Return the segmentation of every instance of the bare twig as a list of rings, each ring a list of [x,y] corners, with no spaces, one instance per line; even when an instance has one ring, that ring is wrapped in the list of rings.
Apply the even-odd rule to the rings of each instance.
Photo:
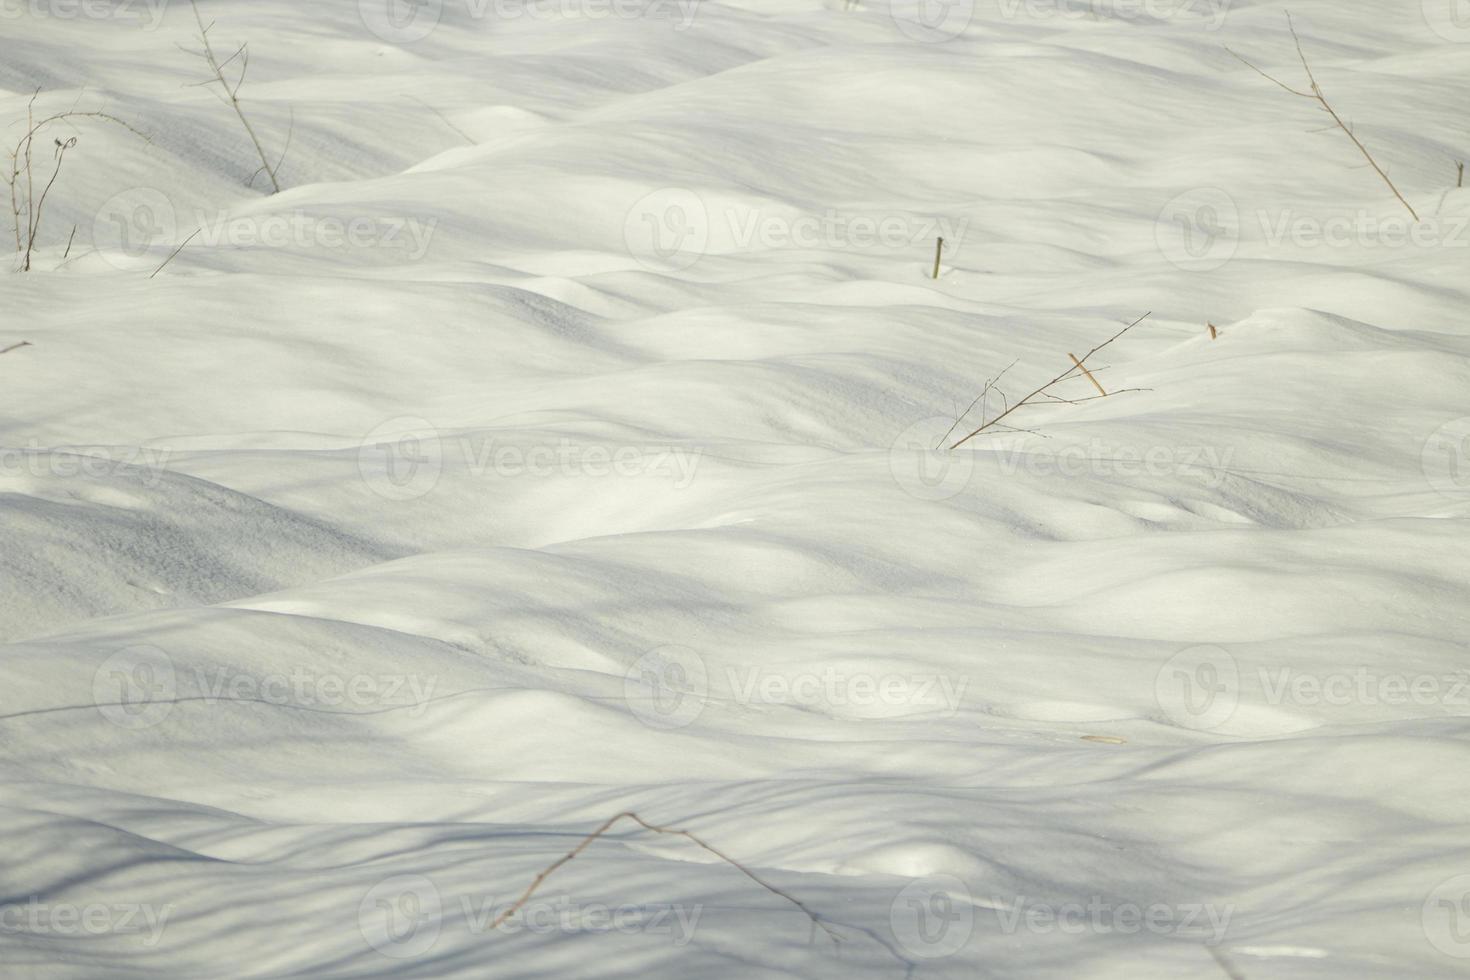
[[[189,52],[202,58],[208,66],[213,77],[200,84],[210,85],[217,84],[222,93],[221,100],[233,110],[258,154],[262,165],[257,174],[263,170],[270,179],[274,192],[281,191],[276,167],[271,164],[253,127],[244,113],[238,97],[238,93],[245,79],[249,64],[248,46],[243,44],[231,55],[223,61],[218,60],[208,35],[212,25],[206,26],[195,0],[190,1],[199,31],[199,39],[203,46],[202,50]],[[225,76],[224,69],[237,59],[241,59],[239,74],[232,84]]]
[[[1030,393],[1013,405],[1008,404],[1004,410],[992,419],[982,419],[982,424],[962,438],[950,445],[951,450],[955,449],[984,432],[996,427],[1011,414],[1030,404],[1035,404],[1035,399],[1045,398],[1051,401],[1072,404],[1087,401],[1097,396],[1086,398],[1062,398],[1051,393],[1050,389],[1063,382],[1087,372],[1086,363],[1091,357],[1117,340],[1152,314],[1146,313],[1124,327],[1108,339],[1093,348],[1080,358],[1071,355],[1074,364],[1066,370]],[[1116,390],[1112,395],[1142,390],[1129,388]],[[993,386],[987,381],[986,392]]]
[[[1094,386],[1098,390],[1100,397],[1107,397],[1108,393],[1095,377],[1074,354],[1069,353],[1068,355],[1078,369]]]
[[[477,145],[476,140],[454,123],[439,110],[424,100],[410,94],[409,98],[418,103],[438,117],[447,126],[463,138],[471,145]]]
[[[191,233],[148,277],[150,279],[157,275],[182,251],[184,247],[198,235],[204,229],[200,228]]]
[[[550,875],[582,853],[593,842],[605,834],[621,820],[629,820],[654,833],[683,837],[741,872],[763,888],[792,904],[809,918],[815,927],[819,927],[836,943],[842,940],[820,917],[805,904],[788,893],[764,880],[747,867],[686,830],[657,825],[647,822],[635,812],[625,811],[613,816],[588,835],[569,852],[541,871],[516,901],[500,913],[490,925],[490,929],[495,929],[522,908],[539,887]]]
[[[1238,971],[1224,953],[1214,946],[1206,946],[1212,957],[1226,975],[1232,980],[1245,980],[1244,976]]]
[[[0,349],[0,355],[3,355],[12,351],[25,347],[32,346],[31,342],[23,341],[22,342]]]
[[[65,152],[77,145],[77,136],[55,140],[53,172],[37,198],[36,194],[34,168],[34,147],[36,139],[43,129],[58,123],[89,119],[109,122],[118,125],[147,142],[149,137],[122,120],[104,111],[81,111],[76,108],[84,93],[80,93],[69,109],[36,120],[35,104],[41,92],[38,88],[28,101],[26,115],[26,130],[17,142],[7,150],[9,164],[4,176],[9,189],[16,252],[22,256],[21,271],[30,271],[32,254],[40,231],[43,205],[59,174]]]
[[[1314,101],[1330,116],[1334,124],[1349,138],[1403,206],[1407,209],[1416,223],[1420,220],[1417,213],[1352,129],[1339,115],[1327,99],[1316,79],[1304,51],[1301,40],[1289,13],[1287,13],[1288,25],[1309,84],[1309,91],[1291,87],[1263,70],[1230,48],[1225,48],[1231,55],[1254,71],[1292,95]]]
[[[55,140],[56,149],[54,153],[55,164],[52,173],[35,205],[25,249],[22,270],[29,271],[31,266],[31,259],[36,237],[39,231],[45,201],[58,177],[64,160],[65,153],[77,145],[77,137],[71,137],[64,141]]]

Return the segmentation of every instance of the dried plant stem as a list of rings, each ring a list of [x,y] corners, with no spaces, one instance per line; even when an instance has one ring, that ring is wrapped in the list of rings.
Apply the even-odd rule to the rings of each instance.
[[[747,867],[686,830],[649,823],[633,811],[624,811],[613,816],[588,835],[569,852],[541,871],[515,902],[500,913],[490,925],[491,930],[496,928],[520,910],[548,877],[580,854],[595,841],[607,833],[614,825],[623,820],[631,820],[647,830],[659,834],[683,837],[741,872],[766,890],[787,901],[807,916],[815,927],[819,927],[835,942],[841,942],[840,938],[818,915],[802,902],[788,893],[764,880]]]
[[[1232,980],[1245,980],[1244,976],[1235,967],[1222,951],[1213,946],[1207,946],[1206,948],[1224,973]]]
[[[1081,403],[1108,394],[1075,399],[1061,398],[1051,393],[1050,389],[1066,380],[1086,374],[1090,375],[1085,365],[1091,357],[1117,340],[1152,314],[1145,313],[1081,357],[1070,355],[1073,365],[1014,404],[1007,401],[1003,410],[992,419],[985,420],[980,426],[948,447],[953,450],[986,431],[999,427],[1008,431],[1015,431],[1009,426],[1001,425],[1002,421],[1023,407],[1032,404],[1038,399],[1069,404]],[[977,404],[981,403],[1006,372],[1002,372],[997,378],[987,382],[981,394],[966,411],[965,416]],[[1114,395],[1143,389],[1119,389]],[[1101,390],[1101,386],[1094,377],[1093,382]]]
[[[939,277],[941,268],[941,264],[944,242],[944,238],[940,237],[937,240],[933,274],[932,278],[936,281]]]
[[[1302,65],[1311,88],[1306,91],[1287,85],[1228,47],[1226,49],[1230,54],[1257,73],[1292,95],[1314,101],[1329,115],[1338,128],[1344,132],[1402,205],[1406,208],[1416,223],[1420,220],[1417,213],[1363,143],[1358,138],[1351,127],[1340,116],[1328,100],[1317,81],[1306,56],[1299,36],[1289,13],[1287,13],[1288,24]]]
[[[31,342],[23,341],[22,342],[0,349],[0,355],[3,355],[12,351],[25,347],[32,346]]]
[[[199,235],[202,229],[197,229],[175,248],[165,260],[152,272],[148,278],[150,279],[158,275],[193,239]]]
[[[27,105],[26,131],[8,152],[10,163],[4,177],[9,188],[16,252],[22,256],[21,271],[30,271],[32,255],[40,230],[44,204],[59,175],[65,153],[77,145],[77,137],[55,140],[53,171],[37,198],[35,185],[34,148],[36,138],[42,130],[53,124],[90,118],[117,124],[147,142],[148,137],[122,120],[103,111],[80,111],[75,108],[82,97],[80,93],[70,109],[36,120],[35,103],[40,94],[39,88],[32,95]]]
[[[248,71],[249,57],[248,46],[243,44],[231,55],[223,61],[218,60],[214,52],[208,34],[213,25],[206,26],[198,9],[196,0],[189,0],[199,29],[199,38],[203,50],[190,52],[204,59],[213,77],[202,84],[217,84],[222,92],[221,100],[233,110],[258,154],[262,166],[257,172],[264,171],[270,179],[274,193],[281,190],[277,175],[279,164],[272,165],[252,125],[244,113],[238,97],[238,93]],[[232,83],[224,76],[224,68],[237,58],[241,60],[239,77]]]
[[[1074,364],[1093,385],[1102,397],[1107,397],[1108,393],[1095,377],[1074,354],[1067,354]]]

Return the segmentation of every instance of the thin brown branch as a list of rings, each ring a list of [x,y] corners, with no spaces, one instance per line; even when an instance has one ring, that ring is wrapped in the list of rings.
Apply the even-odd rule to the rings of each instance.
[[[576,857],[620,821],[629,819],[652,833],[682,837],[735,868],[766,890],[787,901],[807,916],[815,927],[819,927],[836,943],[842,940],[813,910],[792,895],[761,878],[746,866],[686,830],[652,824],[633,811],[624,811],[613,816],[588,835],[569,852],[541,871],[516,901],[500,913],[490,925],[490,929],[495,929],[520,910],[548,877]]]
[[[184,248],[191,241],[204,229],[200,228],[191,233],[148,277],[150,279],[159,274]]]
[[[1286,84],[1227,47],[1228,52],[1256,72],[1293,95],[1314,101],[1330,116],[1334,123],[1350,140],[1416,222],[1420,220],[1418,214],[1355,133],[1351,125],[1344,121],[1326,97],[1317,80],[1304,50],[1302,42],[1289,12],[1287,18],[1290,31],[1300,60],[1310,86],[1308,91],[1296,89]]]
[[[61,169],[66,151],[76,146],[77,138],[72,137],[64,142],[57,140],[53,173],[45,186],[31,216],[29,233],[22,267],[23,271],[29,271],[36,237],[39,232],[45,201],[56,181]]]
[[[59,174],[65,151],[76,145],[76,137],[56,141],[55,164],[52,175],[37,198],[35,191],[34,152],[35,140],[44,129],[54,124],[90,119],[114,123],[147,142],[151,142],[149,137],[126,122],[104,111],[81,111],[76,108],[84,93],[79,93],[71,108],[36,120],[35,103],[41,93],[38,88],[27,103],[26,131],[7,152],[10,163],[5,179],[9,187],[17,254],[22,256],[21,271],[29,271],[34,247],[40,232],[44,202]]]
[[[255,130],[243,111],[238,96],[239,88],[243,83],[248,66],[249,55],[247,46],[243,44],[222,63],[217,58],[208,34],[213,24],[206,26],[195,0],[190,0],[203,48],[201,54],[209,68],[212,76],[209,82],[217,84],[224,94],[226,103],[232,108],[259,156],[264,171],[270,179],[274,192],[279,193],[281,189],[276,172],[264,150]],[[238,57],[242,58],[242,64],[239,78],[233,84],[224,76],[224,68]]]
[[[439,110],[424,100],[415,96],[410,95],[408,97],[433,113],[451,129],[463,138],[471,145],[476,145],[476,140],[455,124]]]
[[[1213,946],[1206,946],[1213,959],[1230,980],[1245,980],[1244,976],[1238,971],[1222,951]]]
[[[12,351],[25,347],[32,346],[31,342],[23,341],[22,342],[0,349],[0,355],[3,355]]]
[[[951,450],[955,449],[984,432],[995,427],[1013,413],[1030,404],[1035,404],[1033,400],[1050,394],[1050,389],[1061,383],[1074,377],[1080,377],[1079,370],[1086,371],[1085,364],[1091,357],[1117,340],[1152,314],[1146,313],[1125,326],[1109,338],[1093,348],[1080,358],[1073,357],[1074,365],[1008,407],[993,419],[983,421],[981,425],[950,446]],[[1059,399],[1065,401],[1082,401],[1087,399]],[[1122,389],[1128,391],[1137,389]]]

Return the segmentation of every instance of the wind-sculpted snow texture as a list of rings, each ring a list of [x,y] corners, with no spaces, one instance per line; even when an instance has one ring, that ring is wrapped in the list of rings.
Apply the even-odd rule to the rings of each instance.
[[[6,977],[945,978],[1446,978],[1470,975],[1470,664],[1465,643],[1470,594],[1470,190],[1455,186],[1469,150],[1470,18],[1450,0],[1301,0],[1290,11],[1317,80],[1419,215],[1417,223],[1327,117],[1232,58],[1227,46],[1292,86],[1305,83],[1281,4],[1240,0],[422,0],[199,0],[220,56],[250,42],[241,106],[280,170],[274,196],[239,120],[205,88],[187,2],[0,2],[0,115],[13,145],[37,87],[36,112],[106,109],[148,137],[90,118],[43,130],[32,160],[39,182],[74,135],[46,204],[31,271],[1,278],[0,370],[0,969]],[[795,906],[690,841],[621,824],[558,870],[502,928],[489,925],[548,866],[619,810],[694,833],[821,916],[836,944]],[[941,448],[1004,408],[999,392],[965,413],[990,378],[1016,400],[1145,312],[1151,315],[1088,363],[1110,398],[1079,377],[952,453]]]

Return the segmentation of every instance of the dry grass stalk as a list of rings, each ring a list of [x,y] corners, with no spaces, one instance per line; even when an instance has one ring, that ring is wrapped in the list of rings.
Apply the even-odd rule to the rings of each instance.
[[[990,393],[994,391],[1002,397],[1003,410],[993,418],[982,417],[982,424],[947,448],[953,450],[983,433],[994,431],[1033,431],[1004,424],[1004,420],[1023,407],[1036,404],[1043,400],[1052,403],[1075,404],[1107,396],[1106,392],[1102,395],[1079,398],[1063,398],[1052,393],[1051,389],[1061,383],[1084,374],[1091,376],[1085,365],[1089,359],[1121,337],[1152,314],[1145,313],[1080,358],[1070,355],[1074,365],[1011,405],[1003,391],[996,387],[1001,378],[1014,366],[1014,362],[996,377],[986,382],[981,393],[960,416],[941,441],[947,441],[961,421],[978,405],[988,406]],[[1113,395],[1146,389],[1128,388],[1115,391]],[[1101,392],[1102,387],[1093,377],[1093,382]]]
[[[1317,81],[1304,52],[1300,38],[1289,13],[1287,19],[1296,49],[1310,86],[1310,90],[1301,90],[1288,85],[1271,75],[1228,47],[1226,49],[1230,54],[1254,71],[1292,95],[1312,100],[1331,117],[1336,126],[1344,132],[1405,208],[1409,211],[1415,222],[1420,220],[1417,213],[1351,128],[1339,115],[1327,99]]]
[[[933,274],[932,278],[936,281],[939,277],[941,268],[941,262],[944,243],[944,239],[940,236],[937,240]]]
[[[182,242],[170,254],[148,277],[150,279],[156,276],[196,237],[201,233],[202,229],[197,229]]]
[[[82,111],[76,108],[83,95],[79,94],[71,109],[36,119],[35,104],[41,92],[38,88],[27,104],[26,130],[14,146],[8,149],[10,163],[5,174],[10,196],[16,251],[21,257],[21,271],[31,271],[33,253],[40,230],[45,203],[59,175],[66,152],[74,148],[79,140],[76,136],[54,140],[52,169],[37,197],[35,167],[35,140],[43,129],[57,123],[90,119],[108,122],[118,125],[148,142],[148,137],[119,118],[102,111]]]
[[[553,873],[576,857],[620,821],[631,820],[647,830],[659,834],[683,837],[741,872],[766,890],[787,901],[807,916],[815,927],[819,927],[835,942],[841,942],[840,937],[810,908],[792,895],[764,880],[747,867],[686,830],[661,826],[647,822],[635,812],[625,811],[613,816],[588,835],[568,853],[541,871],[515,902],[500,913],[490,925],[491,930],[496,928],[520,910],[547,878]]]
[[[1232,980],[1245,980],[1244,976],[1235,967],[1222,951],[1214,946],[1206,946],[1212,957],[1226,975]]]
[[[285,149],[275,165],[271,164],[255,131],[242,109],[238,94],[248,71],[249,59],[248,44],[242,44],[227,58],[221,62],[216,56],[208,35],[214,24],[205,25],[195,0],[190,1],[199,31],[200,50],[180,49],[203,59],[209,67],[212,77],[196,84],[208,86],[217,84],[223,94],[215,93],[236,115],[259,156],[261,166],[252,177],[264,172],[270,180],[274,193],[281,190],[278,178],[278,170],[285,157]],[[240,60],[239,74],[232,84],[226,77],[223,70],[236,60]],[[287,149],[290,137],[288,133]]]
[[[1101,396],[1106,397],[1108,393],[1095,377],[1083,364],[1075,355],[1069,352],[1068,356],[1073,362],[1076,367],[1082,372],[1098,391]]]
[[[32,346],[31,342],[23,341],[22,342],[0,349],[0,355],[3,355],[12,351],[25,347]]]

